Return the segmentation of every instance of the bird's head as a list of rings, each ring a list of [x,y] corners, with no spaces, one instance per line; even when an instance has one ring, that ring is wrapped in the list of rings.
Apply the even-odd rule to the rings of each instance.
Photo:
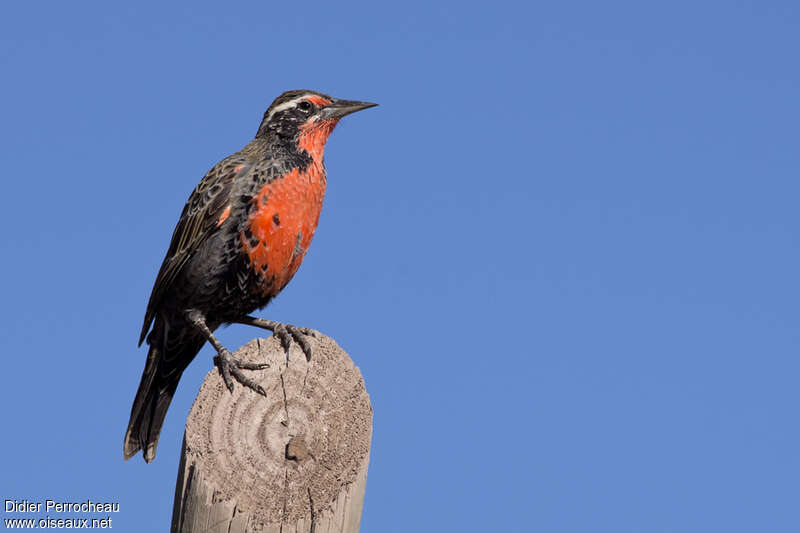
[[[308,90],[293,90],[282,93],[268,108],[259,127],[256,138],[272,135],[297,143],[298,148],[307,151],[314,158],[321,157],[325,142],[341,118],[354,112],[376,106],[374,103],[337,99],[328,95]]]

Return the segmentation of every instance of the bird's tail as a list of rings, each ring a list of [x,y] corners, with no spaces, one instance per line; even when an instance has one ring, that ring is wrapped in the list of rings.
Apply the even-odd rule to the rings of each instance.
[[[124,457],[126,461],[142,449],[144,460],[148,463],[152,462],[155,456],[159,435],[168,409],[182,373],[204,344],[205,339],[193,335],[182,337],[176,342],[168,338],[168,329],[162,320],[156,319],[152,333],[148,336],[149,352],[137,393],[131,411],[130,418],[124,440]]]

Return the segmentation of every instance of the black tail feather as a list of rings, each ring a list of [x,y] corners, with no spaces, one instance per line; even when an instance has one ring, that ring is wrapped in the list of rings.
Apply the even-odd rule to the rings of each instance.
[[[205,340],[194,335],[188,335],[177,342],[167,342],[167,329],[161,320],[157,319],[151,333],[148,337],[149,351],[146,363],[132,408],[129,422],[124,441],[124,457],[126,461],[142,449],[144,460],[149,464],[155,457],[159,436],[167,411],[183,371],[203,346]]]

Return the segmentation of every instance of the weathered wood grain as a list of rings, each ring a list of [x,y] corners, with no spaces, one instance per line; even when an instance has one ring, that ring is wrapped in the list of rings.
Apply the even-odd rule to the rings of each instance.
[[[219,532],[223,533],[274,532],[354,533],[359,529],[368,466],[372,424],[372,411],[361,373],[344,351],[330,338],[318,334],[313,341],[313,359],[308,363],[298,346],[292,345],[288,361],[276,338],[256,339],[236,352],[235,357],[248,361],[269,362],[269,369],[248,372],[268,392],[265,398],[237,384],[233,394],[228,393],[215,367],[207,376],[187,419],[182,458],[178,473],[171,531],[178,533]]]

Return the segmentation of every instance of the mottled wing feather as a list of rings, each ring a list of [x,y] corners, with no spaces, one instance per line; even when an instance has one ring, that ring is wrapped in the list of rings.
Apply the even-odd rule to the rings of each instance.
[[[245,156],[235,154],[225,159],[212,168],[198,184],[187,201],[173,234],[170,245],[155,282],[148,305],[140,337],[139,344],[143,342],[151,325],[162,298],[167,292],[175,278],[187,261],[197,250],[207,237],[217,230],[219,220],[230,201],[232,186],[236,176],[246,174],[251,167]]]

